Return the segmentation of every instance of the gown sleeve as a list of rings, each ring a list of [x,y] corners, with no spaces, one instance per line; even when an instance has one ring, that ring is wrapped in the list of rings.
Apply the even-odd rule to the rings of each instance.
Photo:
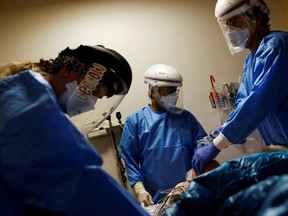
[[[287,99],[288,91],[288,84],[287,86],[288,75],[287,71],[288,65],[288,43],[283,38],[273,39],[273,35],[272,37],[264,38],[253,59],[251,65],[246,62],[244,74],[247,76],[252,75],[252,81],[247,81],[250,79],[244,79],[241,84],[241,88],[250,88],[247,95],[242,96],[237,105],[236,109],[232,112],[223,129],[222,132],[231,143],[240,143],[248,137],[269,115],[282,106],[284,99]]]

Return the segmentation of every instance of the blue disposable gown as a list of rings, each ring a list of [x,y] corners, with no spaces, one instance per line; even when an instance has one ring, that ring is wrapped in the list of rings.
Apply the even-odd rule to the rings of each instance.
[[[37,73],[27,71],[17,75],[8,77],[0,81],[0,167],[0,215],[19,216],[24,214],[24,206],[28,205],[47,210],[62,213],[70,216],[109,215],[148,215],[128,192],[101,168],[102,160],[99,154],[89,142],[75,127],[63,113],[49,84]]]
[[[222,132],[231,143],[242,143],[257,127],[267,145],[274,144],[281,144],[288,145],[288,86],[287,82],[288,78],[288,33],[284,32],[272,32],[264,37],[256,52],[249,53],[245,61],[243,77],[237,96],[236,103],[236,109],[231,113],[229,118],[223,127]]]
[[[174,114],[163,111],[154,111],[148,106],[146,106],[135,113],[127,117],[122,136],[120,146],[121,155],[125,162],[129,181],[131,186],[140,181],[142,181],[146,189],[151,195],[155,203],[167,194],[160,194],[161,191],[175,187],[177,183],[185,181],[186,172],[191,169],[191,161],[194,150],[197,144],[197,140],[205,136],[206,132],[194,116],[189,112],[185,110],[180,114]]]

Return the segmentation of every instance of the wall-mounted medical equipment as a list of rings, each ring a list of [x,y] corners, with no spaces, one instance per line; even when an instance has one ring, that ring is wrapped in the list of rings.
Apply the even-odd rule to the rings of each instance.
[[[229,113],[233,110],[235,106],[234,105],[235,100],[239,86],[239,82],[232,82],[214,86],[215,80],[214,75],[210,75],[210,79],[211,85],[212,87],[210,91],[209,98],[212,108],[216,108],[219,112],[221,124],[225,123],[224,122],[228,117]]]

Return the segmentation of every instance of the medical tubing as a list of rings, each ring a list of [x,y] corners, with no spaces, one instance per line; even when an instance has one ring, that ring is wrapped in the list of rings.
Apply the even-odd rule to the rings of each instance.
[[[115,135],[114,130],[112,125],[111,116],[108,116],[107,119],[109,122],[110,133],[113,144],[115,149],[117,161],[117,165],[119,168],[121,176],[122,182],[125,188],[126,188],[126,184],[125,184],[127,180],[127,177],[125,175],[125,167],[121,159],[120,153],[118,148],[116,144],[115,137]]]

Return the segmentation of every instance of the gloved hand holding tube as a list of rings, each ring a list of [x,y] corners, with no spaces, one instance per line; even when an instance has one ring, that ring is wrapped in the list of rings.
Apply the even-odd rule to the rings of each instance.
[[[202,173],[206,164],[214,159],[220,152],[222,150],[231,144],[227,139],[221,132],[212,142],[207,145],[204,146],[197,149],[196,150],[194,153],[192,160],[192,167],[196,173],[198,175]]]
[[[143,205],[144,203],[144,207],[146,207],[154,204],[153,199],[152,201],[152,196],[147,192],[142,182],[140,181],[136,183],[133,188],[137,199],[140,204]]]

